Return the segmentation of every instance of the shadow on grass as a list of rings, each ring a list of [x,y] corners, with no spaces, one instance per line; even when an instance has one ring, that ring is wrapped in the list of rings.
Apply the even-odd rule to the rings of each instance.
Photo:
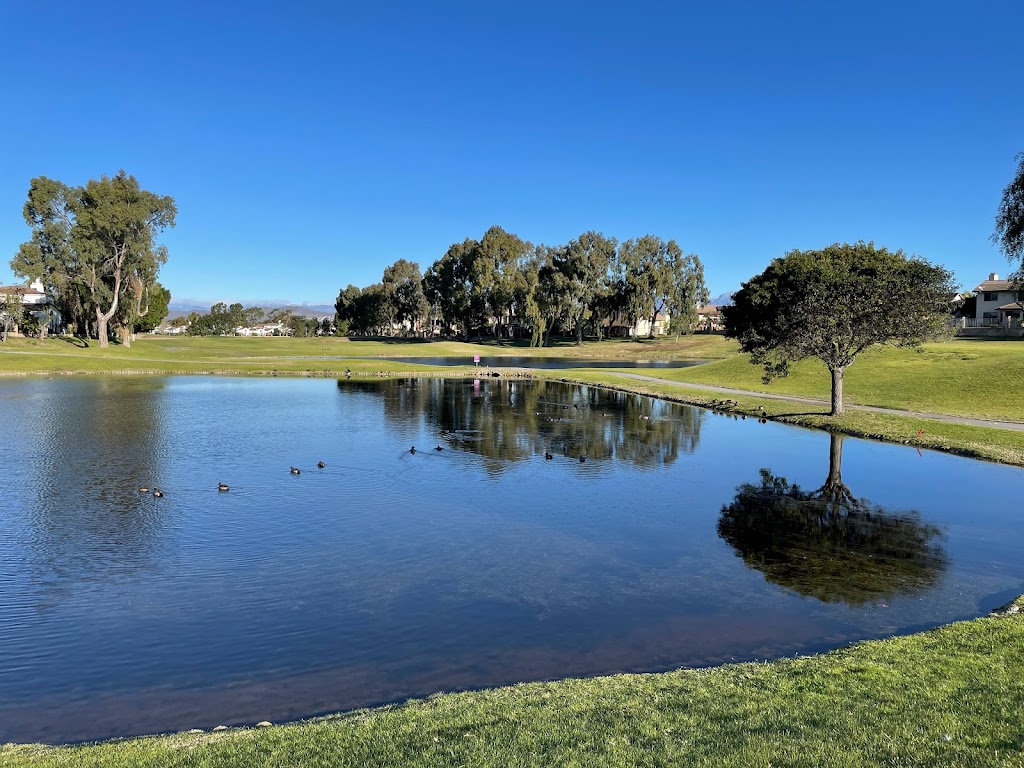
[[[87,340],[78,337],[65,335],[59,337],[61,341],[72,345],[78,348],[88,348],[89,345]]]

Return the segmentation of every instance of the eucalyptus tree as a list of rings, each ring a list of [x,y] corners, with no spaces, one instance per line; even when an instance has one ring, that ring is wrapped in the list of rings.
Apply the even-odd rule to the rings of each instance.
[[[423,288],[423,280],[418,263],[400,259],[384,270],[382,283],[387,299],[387,311],[390,317],[399,323],[413,329],[416,321],[426,315],[429,307]]]
[[[176,209],[173,199],[142,190],[137,180],[121,171],[115,176],[91,180],[83,187],[72,187],[43,176],[32,180],[24,212],[25,220],[32,229],[32,239],[21,246],[11,265],[16,274],[39,279],[56,291],[82,289],[95,315],[96,332],[100,347],[108,347],[108,325],[117,314],[122,301],[141,282],[154,281],[161,265],[166,262],[167,250],[156,243],[157,234],[174,225]]]
[[[481,322],[486,311],[485,297],[480,290],[473,291],[477,276],[474,271],[476,254],[479,243],[467,237],[463,242],[452,244],[443,256],[428,269],[423,279],[425,294],[429,303],[437,309],[447,325],[462,325],[464,335],[467,339],[475,322]]]
[[[657,236],[646,235],[639,238],[627,240],[619,249],[619,261],[618,288],[625,316],[636,326],[640,319],[650,317],[649,337],[653,337],[654,325],[658,314],[664,311],[671,286],[671,279],[668,264],[670,259],[680,250],[674,241],[666,242]]]
[[[1015,176],[1004,190],[995,222],[995,231],[992,238],[1006,257],[1012,262],[1016,261],[1021,262],[1016,277],[1024,281],[1024,152],[1015,156],[1019,163]]]
[[[250,306],[243,310],[244,325],[250,328],[264,322],[266,314],[263,308],[258,306]]]
[[[869,243],[835,244],[822,250],[794,251],[772,261],[767,270],[742,284],[731,305],[723,308],[726,335],[739,340],[742,350],[751,354],[750,362],[764,367],[764,382],[788,373],[790,362],[815,357],[826,365],[832,378],[831,415],[842,415],[844,373],[862,351],[877,345],[914,347],[947,331],[949,311],[955,291],[950,271],[918,258],[909,258],[901,251],[892,252]]]
[[[559,248],[540,245],[535,249],[534,257],[537,267],[538,279],[535,295],[538,313],[542,320],[543,326],[539,345],[545,347],[549,345],[551,331],[564,315],[562,304],[562,293],[560,282],[563,277],[561,273],[554,264],[554,255]]]
[[[482,296],[487,309],[494,321],[494,333],[498,342],[502,344],[504,320],[508,319],[510,326],[514,311],[514,300],[520,276],[519,264],[532,250],[532,246],[514,234],[507,232],[498,226],[491,226],[474,250],[471,275],[472,285],[471,292]]]
[[[564,277],[561,283],[563,308],[576,331],[578,345],[582,344],[585,321],[594,315],[598,299],[607,288],[610,268],[617,251],[617,241],[594,231],[588,231],[555,252],[554,264]]]
[[[350,283],[346,288],[342,289],[339,293],[335,303],[336,316],[336,321],[339,332],[343,335],[347,335],[350,328],[354,328],[354,321],[356,309],[356,303],[362,292],[360,288]]]
[[[668,248],[666,263],[667,278],[666,283],[666,307],[671,319],[670,326],[678,336],[682,333],[690,333],[697,320],[697,308],[708,303],[710,296],[704,280],[704,270],[700,258],[695,254],[683,255],[681,250]],[[670,246],[675,244],[670,240]]]

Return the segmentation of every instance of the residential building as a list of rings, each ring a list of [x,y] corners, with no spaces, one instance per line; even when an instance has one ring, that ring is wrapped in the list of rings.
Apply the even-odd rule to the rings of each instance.
[[[1009,280],[1000,280],[998,273],[990,273],[988,279],[982,282],[974,289],[977,298],[975,318],[979,325],[1009,327],[1020,326],[1024,311],[1024,287]]]

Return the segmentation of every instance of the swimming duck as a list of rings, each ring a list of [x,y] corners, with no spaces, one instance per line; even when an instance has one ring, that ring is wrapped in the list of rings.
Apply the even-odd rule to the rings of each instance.
[[[586,459],[586,457],[582,455],[579,458],[579,462],[581,463],[585,463]]]
[[[552,460],[554,455],[549,452],[545,452],[545,460]]]
[[[441,445],[437,445],[435,448],[435,451],[440,452],[444,450],[444,449]]]
[[[321,461],[320,460],[317,464],[317,467],[321,469],[326,467],[326,466],[325,462]]]
[[[301,474],[301,470],[293,466],[294,467],[290,467],[290,473],[294,475],[298,475]]]
[[[411,446],[409,453],[414,455],[416,453],[416,449],[415,446]]]
[[[153,496],[159,498],[164,496],[164,492],[158,488],[154,488],[152,492]]]
[[[218,491],[225,492],[230,490],[230,488],[227,484],[223,483],[219,483],[218,486]]]

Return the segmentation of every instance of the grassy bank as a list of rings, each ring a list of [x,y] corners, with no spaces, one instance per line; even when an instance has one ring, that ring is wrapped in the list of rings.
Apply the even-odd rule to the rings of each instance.
[[[994,419],[1023,421],[1024,414],[1024,341],[955,340],[942,343],[925,344],[920,350],[885,348],[864,352],[847,371],[845,378],[845,396],[848,403]],[[746,355],[733,354],[725,359],[695,368],[651,371],[654,375],[675,381],[728,386],[747,390],[826,399],[830,396],[830,374],[821,362],[809,360],[795,364],[790,375],[766,385],[761,382],[761,368],[750,364]]]
[[[629,675],[522,685],[485,691],[437,696],[427,700],[278,727],[181,734],[73,747],[0,746],[0,765],[9,768],[125,768],[133,766],[208,768],[227,766],[538,766],[872,766],[889,765],[970,766],[1024,766],[1024,615],[960,622],[917,635],[867,643],[815,657],[648,675]]]

